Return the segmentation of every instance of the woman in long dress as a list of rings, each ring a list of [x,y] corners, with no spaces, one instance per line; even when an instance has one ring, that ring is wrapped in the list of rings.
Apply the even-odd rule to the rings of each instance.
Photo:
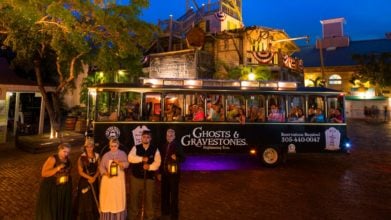
[[[70,146],[64,143],[63,143],[58,146],[58,150],[57,154],[50,156],[45,162],[42,168],[41,175],[43,178],[40,187],[36,208],[36,213],[35,220],[68,220],[72,219],[72,182],[70,174],[71,163],[68,157],[70,152]]]
[[[124,169],[129,166],[126,153],[123,151],[118,149],[119,147],[119,141],[116,139],[111,139],[109,143],[110,151],[109,151],[103,155],[99,168],[99,169],[102,176],[100,190],[100,207],[101,211],[100,218],[102,220],[126,220],[126,197],[125,178],[125,174]]]
[[[78,187],[77,205],[78,211],[78,219],[85,220],[95,220],[99,219],[99,210],[98,212],[99,200],[99,183],[98,179],[99,173],[98,169],[99,161],[99,154],[94,152],[94,142],[87,139],[87,140],[84,146],[84,151],[81,155],[78,160],[78,172],[80,176]]]

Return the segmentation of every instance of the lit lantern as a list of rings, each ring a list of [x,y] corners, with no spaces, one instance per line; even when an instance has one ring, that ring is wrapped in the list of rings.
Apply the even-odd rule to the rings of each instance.
[[[173,174],[177,173],[178,169],[178,166],[176,162],[174,161],[172,161],[167,164],[167,168],[169,173]]]
[[[58,174],[56,180],[57,185],[59,185],[67,183],[69,179],[68,173],[66,172],[62,172]]]
[[[113,161],[110,166],[110,172],[109,172],[111,177],[114,176],[118,176],[118,165],[117,163]]]

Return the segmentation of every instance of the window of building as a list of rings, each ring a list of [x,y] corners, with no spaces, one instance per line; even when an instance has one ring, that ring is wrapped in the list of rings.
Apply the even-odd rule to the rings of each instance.
[[[342,84],[342,80],[341,76],[337,75],[338,74],[334,74],[330,76],[329,79],[329,85],[340,85]]]

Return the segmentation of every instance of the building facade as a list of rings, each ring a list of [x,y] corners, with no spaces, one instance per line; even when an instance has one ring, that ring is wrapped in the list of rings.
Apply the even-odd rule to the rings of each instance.
[[[299,51],[293,55],[304,60],[304,64],[305,86],[323,86],[333,89],[340,90],[346,94],[346,113],[347,117],[356,118],[364,118],[364,107],[378,109],[382,112],[385,107],[389,109],[391,105],[390,96],[391,98],[390,88],[377,88],[368,82],[361,82],[353,79],[354,74],[359,72],[359,68],[358,64],[353,57],[355,55],[365,55],[374,54],[391,53],[391,39],[387,38],[370,40],[352,41],[348,37],[344,35],[343,30],[344,18],[339,18],[321,21],[323,33],[322,39],[318,39],[315,45],[302,46]]]

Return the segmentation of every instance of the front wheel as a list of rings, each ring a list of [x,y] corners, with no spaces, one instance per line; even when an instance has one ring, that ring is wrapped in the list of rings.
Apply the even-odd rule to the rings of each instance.
[[[275,167],[279,165],[281,161],[282,157],[280,150],[276,147],[269,146],[271,147],[267,147],[261,148],[260,157],[261,160],[264,166],[265,165],[267,167]]]

